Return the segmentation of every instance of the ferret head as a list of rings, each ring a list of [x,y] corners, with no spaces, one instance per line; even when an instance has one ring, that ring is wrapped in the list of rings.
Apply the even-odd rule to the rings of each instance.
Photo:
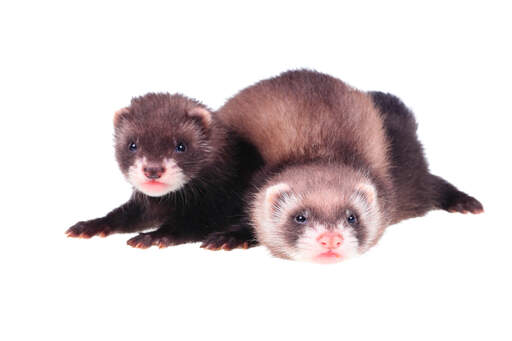
[[[382,222],[376,187],[367,176],[348,167],[332,165],[311,165],[290,167],[271,178],[255,196],[252,208],[251,219],[260,243],[268,247],[274,255],[282,258],[320,263],[334,263],[347,259],[364,252],[377,241],[382,230]]]
[[[133,99],[130,106],[117,111],[114,118],[116,157],[121,170],[129,182],[139,191],[150,196],[161,196],[180,189],[188,182],[199,174],[203,167],[209,163],[212,157],[210,142],[212,124],[210,111],[203,105],[196,101],[180,95],[158,94],[151,93],[144,96]]]

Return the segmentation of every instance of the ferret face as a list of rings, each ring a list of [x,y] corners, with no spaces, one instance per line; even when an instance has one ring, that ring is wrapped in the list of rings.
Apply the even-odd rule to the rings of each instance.
[[[132,100],[131,106],[117,112],[114,120],[115,132],[116,157],[122,172],[130,183],[139,191],[150,196],[161,196],[180,189],[188,182],[195,177],[208,162],[210,148],[209,143],[210,113],[205,107],[194,101],[180,95],[156,94],[149,94]]]
[[[319,167],[303,167],[303,169],[295,169],[284,172],[273,179],[256,195],[253,206],[252,219],[260,243],[267,246],[274,255],[284,258],[319,263],[335,263],[350,258],[367,250],[378,236],[381,222],[377,198],[376,189],[368,179],[347,169],[323,169]]]

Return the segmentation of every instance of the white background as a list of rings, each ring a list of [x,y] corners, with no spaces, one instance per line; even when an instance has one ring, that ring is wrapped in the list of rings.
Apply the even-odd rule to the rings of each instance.
[[[0,4],[1,199],[0,339],[5,340],[171,340],[343,339],[348,340],[511,340],[511,259],[512,225],[510,221],[511,165],[509,120],[511,115],[511,13],[502,2],[428,2],[333,4],[335,2],[251,2],[131,2],[13,1]],[[129,103],[131,97],[151,91],[181,92],[216,108],[243,87],[286,70],[301,67],[313,68],[337,77],[360,89],[388,91],[397,95],[416,113],[420,133],[432,170],[482,201],[487,213],[475,217],[438,211],[389,228],[378,245],[360,258],[329,267],[274,259],[262,248],[224,252],[205,251],[194,244],[163,249],[137,250],[124,245],[128,235],[80,240],[65,238],[64,231],[77,221],[101,216],[127,199],[132,191],[117,168],[112,148],[112,112]]]

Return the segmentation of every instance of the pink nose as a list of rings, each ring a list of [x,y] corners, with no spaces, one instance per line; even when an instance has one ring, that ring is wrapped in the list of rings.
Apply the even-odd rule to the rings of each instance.
[[[165,168],[161,166],[145,166],[147,167],[143,167],[143,171],[146,177],[150,179],[156,179],[160,178],[165,171]]]
[[[321,234],[321,235],[317,237],[317,242],[323,247],[329,249],[336,249],[340,247],[342,245],[343,241],[343,237],[340,233],[334,232],[326,232]]]

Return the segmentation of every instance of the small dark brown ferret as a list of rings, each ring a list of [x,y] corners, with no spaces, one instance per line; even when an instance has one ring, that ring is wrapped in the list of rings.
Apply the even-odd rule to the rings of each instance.
[[[163,247],[189,242],[201,241],[212,232],[225,231],[227,227],[236,226],[242,215],[242,193],[246,190],[251,174],[261,164],[261,159],[252,147],[227,130],[207,107],[197,101],[178,94],[172,95],[165,93],[151,93],[131,100],[131,105],[116,112],[114,120],[116,157],[121,171],[134,189],[130,200],[101,218],[79,222],[66,231],[69,237],[89,238],[96,235],[105,236],[113,233],[134,232],[156,227],[154,231],[140,234],[128,241],[129,245],[139,248],[147,248],[153,245]],[[238,234],[238,240],[245,240],[240,244],[226,242],[225,248],[248,247],[251,237]]]
[[[276,77],[261,81],[243,90],[227,102],[218,112],[218,117],[227,127],[254,145],[263,157],[265,167],[253,180],[254,189],[247,194],[249,224],[238,226],[238,236],[254,234],[260,244],[264,245],[276,256],[289,259],[326,263],[337,262],[365,252],[377,243],[386,227],[404,219],[421,216],[434,209],[442,209],[450,212],[479,213],[483,211],[482,205],[474,198],[462,192],[445,180],[429,172],[423,150],[416,133],[417,126],[414,116],[396,96],[378,92],[361,92],[335,78],[315,71],[300,70],[286,72]],[[234,230],[210,235],[205,243],[214,247],[233,237]]]

